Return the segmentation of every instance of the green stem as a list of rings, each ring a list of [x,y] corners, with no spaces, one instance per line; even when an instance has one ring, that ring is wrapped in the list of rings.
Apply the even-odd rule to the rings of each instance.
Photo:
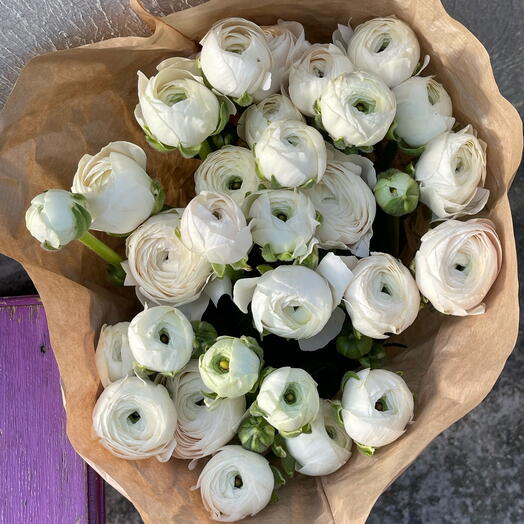
[[[201,160],[205,160],[206,158],[213,150],[208,140],[204,140],[201,144],[201,146],[198,154]]]
[[[103,242],[87,231],[86,233],[77,239],[81,242],[87,247],[93,251],[108,263],[116,266],[120,266],[120,263],[125,259],[113,250]]]

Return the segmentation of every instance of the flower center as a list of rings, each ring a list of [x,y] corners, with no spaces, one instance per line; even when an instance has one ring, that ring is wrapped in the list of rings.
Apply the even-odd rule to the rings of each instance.
[[[390,296],[391,296],[391,292],[389,288],[386,284],[382,284],[381,288],[381,292]]]
[[[243,487],[243,483],[242,478],[238,473],[234,478],[234,487],[237,488],[241,488]]]
[[[300,140],[299,137],[292,135],[287,137],[286,136],[286,141],[291,145],[294,147],[298,146],[300,144]]]
[[[131,424],[136,424],[140,419],[141,418],[139,413],[136,410],[126,417]]]
[[[164,329],[162,329],[159,334],[159,338],[160,342],[166,345],[169,344],[170,340],[170,337],[168,332]]]
[[[217,220],[221,220],[221,214],[217,211],[213,211],[212,214]]]
[[[377,50],[375,51],[377,54],[383,52],[388,47],[391,42],[391,37],[388,35],[381,35],[381,37]]]
[[[287,389],[284,395],[284,402],[285,400],[286,404],[291,405],[295,403],[296,401],[296,396],[292,389]]]
[[[219,368],[224,371],[226,372],[229,371],[229,360],[225,359],[220,360],[219,363]]]
[[[386,397],[384,396],[375,402],[375,410],[382,412],[388,411],[389,408],[387,404]]]
[[[242,184],[242,179],[239,177],[233,177],[229,180],[228,185],[228,189],[231,190],[238,190],[241,188]]]
[[[359,98],[352,103],[353,107],[354,107],[360,112],[366,114],[372,113],[375,109],[375,102],[368,100],[366,100]]]
[[[335,440],[337,435],[337,433],[334,427],[330,426],[325,426],[325,429],[330,439]]]
[[[275,216],[280,220],[284,222],[286,222],[288,218],[286,214],[278,211],[274,213],[274,217]]]

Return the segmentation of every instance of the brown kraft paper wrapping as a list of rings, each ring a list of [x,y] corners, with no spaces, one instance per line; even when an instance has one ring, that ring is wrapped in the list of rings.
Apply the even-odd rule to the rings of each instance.
[[[427,309],[402,337],[410,346],[387,363],[391,370],[404,370],[404,378],[416,395],[415,421],[403,437],[369,458],[356,453],[344,467],[330,476],[319,478],[298,477],[281,490],[279,503],[269,506],[251,521],[259,523],[282,522],[328,524],[363,523],[379,495],[402,473],[432,439],[480,403],[491,389],[515,343],[518,327],[518,290],[516,252],[507,193],[522,153],[522,126],[516,110],[499,94],[486,50],[462,25],[449,17],[438,0],[308,0],[289,2],[278,0],[212,0],[205,4],[158,20],[143,11],[139,13],[156,32],[149,38],[121,38],[37,57],[26,66],[0,118],[0,251],[22,263],[32,278],[45,305],[52,345],[60,370],[67,414],[67,432],[73,447],[111,483],[132,501],[146,522],[186,524],[209,521],[197,491],[190,491],[204,462],[191,473],[185,461],[127,461],[114,457],[92,438],[91,413],[101,388],[94,362],[94,350],[101,324],[127,320],[139,308],[132,289],[115,288],[105,280],[104,264],[77,241],[56,253],[44,252],[25,229],[24,213],[32,197],[48,188],[70,188],[78,160],[85,153],[93,154],[110,141],[125,140],[137,143],[148,153],[148,173],[163,180],[170,205],[185,205],[193,192],[193,172],[199,161],[182,159],[177,153],[161,154],[148,147],[132,114],[137,101],[137,70],[152,74],[157,63],[172,55],[188,55],[198,50],[196,44],[214,21],[230,16],[246,17],[260,24],[274,24],[279,18],[303,22],[309,41],[328,42],[337,23],[359,23],[368,18],[395,14],[415,29],[423,51],[432,57],[425,74],[435,74],[451,95],[457,120],[472,124],[489,147],[487,186],[492,194],[483,215],[495,222],[505,254],[501,273],[486,299],[487,312],[479,317],[444,317]],[[111,245],[122,250],[123,240],[105,237]],[[134,9],[142,10],[135,0]]]

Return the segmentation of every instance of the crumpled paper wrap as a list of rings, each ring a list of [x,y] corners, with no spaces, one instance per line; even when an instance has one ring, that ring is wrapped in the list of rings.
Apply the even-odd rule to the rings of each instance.
[[[132,113],[137,100],[137,69],[151,75],[157,63],[172,55],[188,55],[197,49],[195,45],[214,21],[229,16],[242,16],[261,24],[275,23],[278,18],[302,21],[309,41],[327,42],[337,23],[359,23],[369,17],[396,14],[416,31],[424,53],[431,54],[431,64],[425,74],[436,73],[452,97],[455,115],[460,121],[472,124],[489,147],[487,185],[492,193],[484,215],[494,220],[503,245],[504,261],[500,274],[486,300],[487,314],[464,318],[442,317],[426,308],[403,337],[410,347],[396,355],[388,368],[404,371],[404,377],[416,396],[415,422],[401,439],[377,452],[371,459],[356,453],[340,471],[323,478],[298,477],[280,491],[281,500],[252,519],[258,523],[363,523],[379,495],[402,473],[432,439],[480,403],[492,387],[514,345],[518,328],[517,261],[507,191],[520,160],[522,148],[522,127],[517,112],[498,92],[486,50],[462,25],[448,16],[438,0],[307,0],[291,2],[280,0],[215,0],[159,20],[147,14],[135,0],[131,2],[155,32],[150,38],[119,38],[34,58],[25,68],[0,118],[0,251],[21,262],[33,280],[44,303],[54,351],[60,371],[67,412],[67,432],[73,446],[98,472],[132,501],[146,522],[186,524],[209,521],[197,491],[191,491],[199,471],[187,470],[187,461],[127,461],[114,457],[92,438],[91,413],[101,387],[95,367],[94,350],[101,325],[129,319],[138,306],[132,290],[113,287],[105,279],[104,264],[78,242],[55,254],[43,251],[25,229],[24,213],[32,197],[46,188],[70,188],[77,162],[85,152],[93,154],[110,141],[125,140],[137,143],[148,152],[148,172],[166,185],[171,205],[185,205],[193,190],[192,173],[198,161],[181,159],[177,153],[161,154],[148,147]],[[106,238],[115,247],[122,249],[122,239]]]

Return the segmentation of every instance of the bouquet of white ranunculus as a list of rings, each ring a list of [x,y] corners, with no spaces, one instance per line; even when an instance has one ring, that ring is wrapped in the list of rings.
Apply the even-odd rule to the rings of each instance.
[[[420,308],[433,309],[433,315],[478,315],[485,311],[484,301],[502,266],[502,248],[493,223],[485,218],[456,219],[481,212],[488,201],[486,151],[481,131],[454,120],[450,96],[436,78],[417,76],[423,66],[416,34],[405,23],[392,16],[368,20],[354,29],[339,24],[331,44],[308,43],[302,24],[288,20],[261,27],[248,20],[233,18],[217,21],[201,40],[202,52],[191,58],[171,57],[157,65],[157,73],[149,78],[139,72],[135,117],[144,133],[150,157],[176,150],[185,157],[200,156],[194,172],[195,196],[180,209],[178,200],[166,191],[141,146],[118,140],[80,158],[70,192],[54,188],[34,197],[26,214],[26,226],[47,250],[60,250],[77,238],[108,262],[108,275],[115,284],[133,286],[143,309],[134,318],[101,328],[95,359],[103,389],[93,412],[94,433],[104,447],[122,459],[183,459],[195,461],[211,456],[196,483],[213,520],[234,521],[258,513],[275,497],[275,491],[296,474],[327,476],[351,460],[352,445],[368,456],[402,436],[414,419],[415,405],[409,370],[386,370],[389,346],[404,347],[396,337],[415,324]],[[115,250],[88,230],[125,238]]]

